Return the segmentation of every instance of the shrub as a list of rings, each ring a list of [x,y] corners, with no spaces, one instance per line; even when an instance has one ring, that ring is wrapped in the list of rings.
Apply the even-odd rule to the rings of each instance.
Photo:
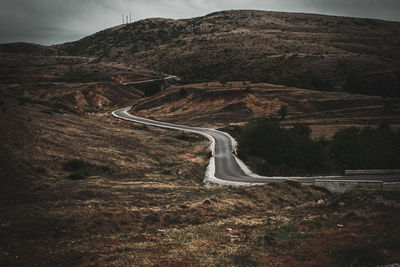
[[[104,165],[100,166],[98,166],[98,167],[101,172],[108,173],[112,172],[112,171],[111,167]]]
[[[179,91],[179,95],[184,96],[186,96],[187,93],[185,88],[183,87],[181,87]]]
[[[289,247],[295,245],[298,241],[298,233],[296,228],[291,224],[286,224],[288,225],[278,225],[272,228],[268,226],[262,231],[261,236],[263,240],[264,245],[275,246],[282,246]]]
[[[88,164],[84,161],[80,159],[73,159],[71,160],[66,161],[68,162],[63,163],[63,169],[67,171],[77,171],[82,169]]]
[[[379,74],[374,76],[368,77],[367,76],[357,72],[352,72],[347,75],[345,82],[344,89],[349,92],[365,94],[370,95],[379,95],[384,96],[395,97],[400,96],[400,81],[396,74],[392,73]]]
[[[48,109],[44,109],[46,110],[41,110],[41,112],[46,114],[51,115],[53,114],[53,111]]]
[[[298,73],[294,73],[290,76],[281,77],[276,81],[275,82],[279,84],[282,84],[286,86],[301,88],[307,88],[313,90],[327,91],[331,91],[334,89],[332,85],[328,81],[321,78],[321,77],[314,74],[310,71],[305,71],[307,72]]]
[[[385,257],[376,247],[365,245],[361,246],[342,246],[338,247],[331,252],[331,257],[338,261],[341,266],[375,266],[386,263]]]
[[[46,174],[46,169],[43,167],[34,167],[33,169],[36,173],[41,174]]]
[[[232,259],[234,266],[249,267],[260,266],[264,266],[252,257],[253,254],[251,250],[249,249],[247,250],[240,250],[238,251],[234,254],[233,255]]]
[[[67,177],[70,179],[74,180],[78,180],[83,179],[91,175],[104,174],[108,174],[112,173],[112,168],[108,166],[104,165],[95,165],[87,162],[81,159],[73,159],[67,161],[63,164],[63,168],[66,172],[67,171],[72,173]]]
[[[83,173],[77,172],[73,172],[75,173],[72,173],[69,175],[68,176],[69,179],[74,180],[82,180],[86,178],[86,175]]]
[[[285,119],[285,118],[288,113],[288,106],[286,105],[281,105],[280,110],[279,109],[278,113],[281,117],[282,120]]]
[[[185,133],[181,133],[176,136],[177,139],[190,142],[196,142],[204,140],[205,138],[202,137],[202,136],[194,134]]]
[[[219,79],[219,82],[224,88],[225,86],[229,80],[229,78],[224,76]]]

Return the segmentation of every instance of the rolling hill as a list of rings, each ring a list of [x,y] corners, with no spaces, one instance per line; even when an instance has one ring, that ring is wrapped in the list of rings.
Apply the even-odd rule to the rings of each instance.
[[[157,18],[143,20],[127,25],[122,25],[102,31],[77,41],[56,46],[60,53],[83,56],[95,56],[101,59],[138,65],[162,72],[175,74],[182,77],[187,83],[211,81],[256,81],[326,91],[342,91],[385,96],[400,96],[400,23],[377,20],[307,14],[286,13],[243,10],[218,12],[202,17],[179,20]]]

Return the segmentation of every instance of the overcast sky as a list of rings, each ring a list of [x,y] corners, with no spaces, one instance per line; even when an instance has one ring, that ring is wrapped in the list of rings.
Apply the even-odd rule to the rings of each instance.
[[[146,18],[159,17],[179,19],[205,15],[211,12],[234,9],[251,9],[275,11],[301,12],[372,18],[400,21],[400,0],[244,0],[117,0],[0,0],[0,43],[22,41],[43,44],[53,44],[76,40],[103,29],[122,24],[122,14],[131,12],[135,21]]]

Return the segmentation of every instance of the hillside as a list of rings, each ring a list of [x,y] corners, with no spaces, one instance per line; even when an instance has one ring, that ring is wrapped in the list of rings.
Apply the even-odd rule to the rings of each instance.
[[[396,128],[400,127],[399,115],[400,111],[399,98],[385,98],[377,96],[369,96],[339,92],[322,92],[263,83],[256,83],[228,82],[223,85],[215,81],[214,83],[209,83],[172,86],[150,97],[140,99],[136,101],[131,112],[136,115],[182,124],[198,126],[206,126],[214,128],[224,127],[230,124],[242,124],[256,118],[269,117],[279,118],[278,112],[281,106],[288,106],[288,115],[281,124],[288,127],[294,123],[306,123],[312,127],[314,137],[324,135],[330,138],[338,129],[353,126],[377,125],[384,122]]]
[[[55,55],[57,54],[57,50],[52,47],[50,47],[29,43],[24,43],[20,42],[22,43],[8,43],[0,44],[0,53],[20,54],[29,55],[37,55],[48,56]]]
[[[224,11],[197,18],[177,20],[159,18],[142,20],[132,24],[119,26],[102,31],[78,41],[57,46],[60,52],[72,55],[93,56],[109,60],[137,65],[180,76],[188,82],[221,81],[235,81],[250,80],[318,90],[343,91],[375,95],[392,96],[400,96],[400,23],[377,20],[304,14],[254,11]]]
[[[131,101],[142,98],[144,93],[135,89],[128,89],[121,83],[158,78],[158,74],[153,71],[120,63],[110,62],[102,62],[95,58],[63,56],[52,55],[49,48],[29,44],[9,44],[0,46],[0,67],[0,92],[3,98],[8,97],[18,100],[21,106],[27,103],[47,106],[46,112],[84,112],[97,111],[131,104]]]

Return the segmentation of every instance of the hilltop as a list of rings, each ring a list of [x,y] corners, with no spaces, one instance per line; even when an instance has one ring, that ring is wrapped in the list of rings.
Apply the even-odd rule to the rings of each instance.
[[[400,96],[400,23],[379,20],[292,13],[286,13],[244,10],[242,11],[223,11],[196,18],[177,20],[159,18],[142,20],[128,25],[122,25],[102,31],[77,41],[57,46],[58,50],[69,55],[94,56],[106,60],[128,63],[138,65],[166,73],[170,73],[180,76],[189,83],[215,81],[258,81],[317,90],[342,91],[385,96]]]

